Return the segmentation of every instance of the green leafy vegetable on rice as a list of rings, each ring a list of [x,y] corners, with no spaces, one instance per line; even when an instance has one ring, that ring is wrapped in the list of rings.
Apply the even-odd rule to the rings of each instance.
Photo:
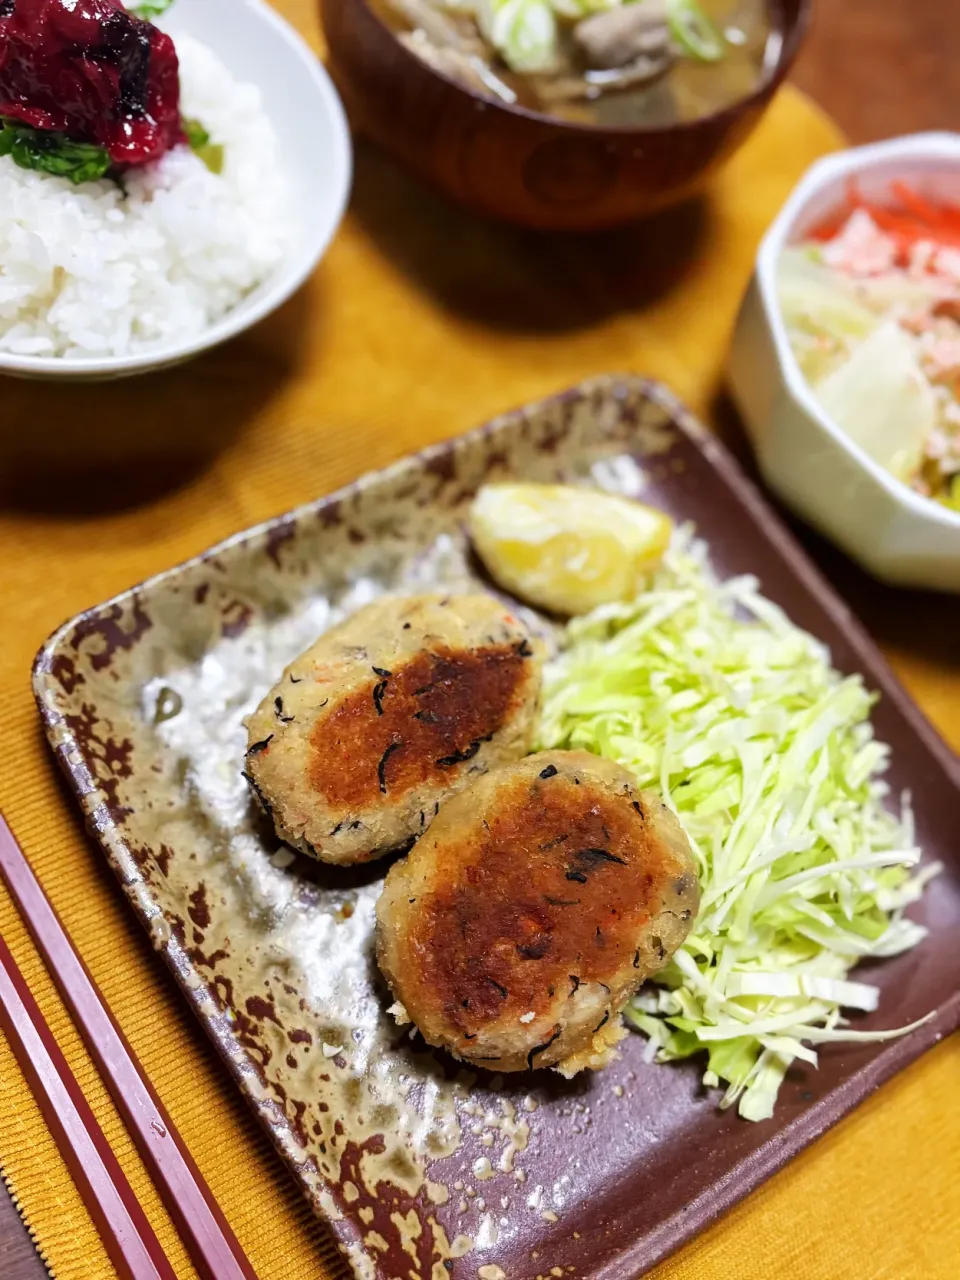
[[[883,1039],[905,1031],[865,1032],[851,1028],[841,1009],[875,1010],[878,988],[847,977],[860,958],[893,956],[918,944],[926,930],[902,915],[939,867],[919,869],[908,796],[898,817],[884,807],[887,748],[874,739],[868,716],[874,701],[858,677],[843,678],[831,666],[828,651],[762,596],[752,577],[716,582],[689,528],[678,535],[648,591],[632,604],[606,606],[568,624],[563,651],[548,669],[540,747],[585,748],[617,760],[634,771],[641,785],[660,794],[680,817],[699,863],[702,903],[694,930],[651,988],[635,998],[626,1015],[649,1039],[650,1053],[662,1061],[707,1052],[706,1085],[727,1084],[721,1107],[738,1102],[740,1115],[756,1121],[770,1116],[784,1074],[795,1059],[815,1065],[817,1043]]]
[[[194,152],[214,174],[221,174],[223,170],[224,158],[224,145],[212,143],[210,134],[199,121],[183,117],[182,126],[190,147]]]
[[[171,6],[174,0],[144,0],[143,3],[129,7],[129,12],[145,21],[151,21],[163,15]]]
[[[65,178],[77,185],[102,178],[108,173],[112,162],[105,148],[92,144],[74,142],[61,133],[36,130],[12,120],[1,120],[0,125],[0,156],[8,155],[20,168],[45,172]]]
[[[62,133],[34,129],[13,120],[3,119],[0,123],[0,156],[9,155],[20,168],[45,172],[66,178],[76,185],[106,177],[112,166],[107,150],[97,145],[72,141]],[[198,120],[184,118],[182,124],[190,146],[212,173],[221,175],[224,165],[224,147],[211,141],[210,135]]]

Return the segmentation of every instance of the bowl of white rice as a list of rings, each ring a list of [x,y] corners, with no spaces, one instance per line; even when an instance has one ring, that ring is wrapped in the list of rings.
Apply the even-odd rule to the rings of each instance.
[[[126,170],[119,181],[106,178],[74,184],[67,178],[19,167],[10,155],[0,154],[0,373],[32,378],[106,379],[133,375],[177,364],[244,331],[276,309],[304,283],[322,257],[343,216],[351,180],[351,140],[340,100],[319,60],[298,34],[261,0],[177,0],[156,23],[174,39],[179,62],[182,116],[201,122],[221,160],[213,169],[187,144],[176,146],[156,161]]]

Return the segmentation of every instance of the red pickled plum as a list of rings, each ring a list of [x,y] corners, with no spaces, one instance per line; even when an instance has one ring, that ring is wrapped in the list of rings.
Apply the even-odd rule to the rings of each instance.
[[[181,122],[178,59],[171,37],[131,14],[116,0],[0,0],[0,115],[40,130],[64,132],[73,140],[102,145],[116,165],[128,166],[155,161],[184,139]]]

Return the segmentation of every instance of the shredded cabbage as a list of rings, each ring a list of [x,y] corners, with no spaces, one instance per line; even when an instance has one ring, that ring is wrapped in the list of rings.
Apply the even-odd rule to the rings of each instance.
[[[761,595],[752,576],[717,582],[690,527],[679,531],[648,591],[633,603],[604,606],[568,624],[561,653],[548,667],[540,747],[586,749],[618,760],[679,814],[699,865],[702,907],[685,945],[628,1008],[628,1020],[649,1038],[649,1055],[661,1062],[707,1051],[706,1086],[727,1082],[721,1108],[738,1102],[740,1114],[751,1121],[769,1117],[786,1071],[794,1060],[818,1064],[814,1044],[840,1040],[881,1040],[910,1029],[870,1032],[851,1029],[841,1008],[875,1010],[878,988],[847,976],[860,958],[892,956],[915,946],[927,931],[903,915],[940,866],[919,867],[909,797],[902,797],[898,816],[885,807],[888,748],[874,739],[869,717],[873,699],[858,676],[844,678],[832,668],[828,650]]]

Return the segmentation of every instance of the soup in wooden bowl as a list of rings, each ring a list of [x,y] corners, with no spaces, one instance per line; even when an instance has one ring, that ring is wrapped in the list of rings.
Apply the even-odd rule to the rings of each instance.
[[[810,0],[319,0],[334,70],[356,126],[422,177],[478,213],[534,228],[583,230],[618,225],[684,199],[745,139],[793,62],[805,27]]]

